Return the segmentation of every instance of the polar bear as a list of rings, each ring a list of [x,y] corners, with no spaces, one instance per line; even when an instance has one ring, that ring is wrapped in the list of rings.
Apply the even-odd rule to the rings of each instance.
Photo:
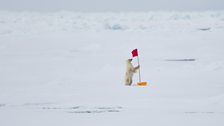
[[[132,83],[132,78],[134,73],[136,73],[136,71],[141,67],[139,65],[136,67],[133,66],[131,62],[132,62],[132,59],[128,59],[126,62],[126,68],[125,81],[125,85],[130,86]]]

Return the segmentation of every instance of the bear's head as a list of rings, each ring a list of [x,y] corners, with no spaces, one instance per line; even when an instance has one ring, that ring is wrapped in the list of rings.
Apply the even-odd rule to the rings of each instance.
[[[127,62],[132,62],[132,59],[128,59]]]

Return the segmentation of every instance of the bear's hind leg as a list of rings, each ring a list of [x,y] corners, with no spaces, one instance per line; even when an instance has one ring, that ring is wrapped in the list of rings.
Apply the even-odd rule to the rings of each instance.
[[[126,80],[126,84],[127,86],[131,86],[132,82],[132,79],[131,78],[127,78]]]

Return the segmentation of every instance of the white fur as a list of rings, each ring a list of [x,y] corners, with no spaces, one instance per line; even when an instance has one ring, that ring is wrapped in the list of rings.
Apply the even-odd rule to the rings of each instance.
[[[135,67],[133,66],[131,62],[133,60],[129,59],[126,61],[126,68],[125,81],[125,85],[126,85],[130,86],[132,83],[133,74],[135,73],[138,68],[139,70],[139,66]]]

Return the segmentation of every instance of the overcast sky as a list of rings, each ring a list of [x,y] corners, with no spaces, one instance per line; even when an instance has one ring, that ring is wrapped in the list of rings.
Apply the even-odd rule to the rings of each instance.
[[[224,10],[224,0],[0,0],[0,10],[26,11],[55,11],[66,10],[92,12],[93,11],[119,11],[150,11],[161,10],[182,11],[189,11],[216,10]]]

